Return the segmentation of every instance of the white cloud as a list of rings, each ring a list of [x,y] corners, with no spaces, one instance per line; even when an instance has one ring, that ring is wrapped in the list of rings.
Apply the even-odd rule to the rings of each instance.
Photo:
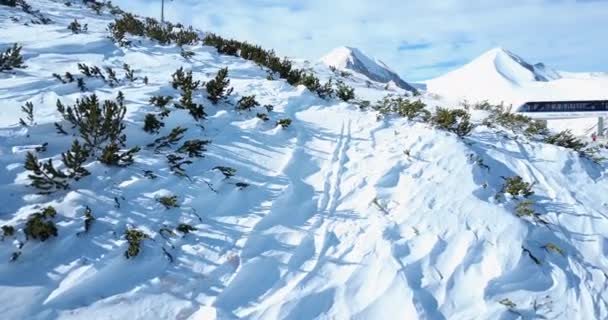
[[[224,35],[257,43],[265,47],[273,48],[280,54],[315,60],[334,47],[341,45],[354,46],[384,61],[408,80],[418,80],[433,77],[456,67],[493,47],[503,46],[532,62],[542,61],[558,69],[573,71],[608,71],[608,1],[513,0],[509,1],[487,0],[451,0],[435,1],[391,0],[310,0],[306,1],[288,0],[177,0],[167,3],[167,15],[170,19]],[[149,16],[158,16],[160,0],[117,0],[122,7]]]

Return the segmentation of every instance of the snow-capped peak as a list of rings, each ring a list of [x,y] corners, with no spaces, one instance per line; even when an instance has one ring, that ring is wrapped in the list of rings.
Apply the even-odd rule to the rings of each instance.
[[[378,59],[369,57],[360,50],[356,48],[342,46],[334,49],[322,58],[321,59],[322,63],[329,67],[334,67],[340,70],[350,70],[361,74],[374,81],[385,83],[392,81],[400,88],[410,91],[414,91],[416,89],[402,79],[382,61]]]

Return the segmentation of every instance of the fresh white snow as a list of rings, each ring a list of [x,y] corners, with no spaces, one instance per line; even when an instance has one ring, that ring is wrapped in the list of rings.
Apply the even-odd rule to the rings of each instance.
[[[108,37],[106,26],[113,19],[107,12],[100,16],[76,3],[67,8],[61,1],[39,0],[32,4],[55,21],[50,25],[24,25],[9,18],[29,19],[26,14],[0,6],[0,49],[17,42],[23,45],[26,69],[0,75],[0,224],[22,228],[28,216],[48,204],[57,208],[58,235],[44,242],[26,241],[16,262],[9,261],[24,233],[0,241],[0,313],[4,319],[397,319],[608,319],[608,217],[606,164],[596,164],[567,149],[533,141],[507,131],[478,126],[464,139],[421,123],[395,118],[376,120],[376,113],[338,100],[323,101],[302,86],[292,87],[283,80],[266,80],[267,72],[249,61],[218,54],[215,49],[200,45],[187,47],[196,54],[189,61],[181,57],[179,48],[141,39],[128,48],[117,47]],[[60,153],[68,149],[73,137],[56,134],[53,122],[61,119],[55,108],[56,99],[70,105],[83,95],[74,84],[61,84],[51,73],[77,72],[77,62],[120,69],[124,62],[134,67],[136,77],[148,76],[149,84],[124,81],[113,89],[101,82],[87,81],[88,92],[112,99],[120,89],[126,97],[128,146],[143,146],[131,167],[110,168],[96,162],[86,165],[92,175],[72,184],[69,190],[44,197],[29,186],[23,163],[26,152],[47,141],[50,147],[38,156],[60,163]],[[495,50],[459,71],[429,84],[429,90],[446,89],[440,100],[430,93],[420,97],[430,106],[454,106],[461,93],[479,93],[484,98],[508,99],[531,93],[525,86],[562,97],[565,85],[570,96],[596,94],[607,80],[595,75],[578,78],[561,73],[562,79],[538,83],[507,54]],[[261,104],[273,104],[268,123],[256,118],[255,112],[236,112],[231,104],[210,105],[202,93],[196,97],[210,116],[199,125],[184,110],[172,112],[159,136],[143,132],[143,115],[156,109],[147,102],[155,94],[181,96],[170,84],[171,74],[180,66],[193,71],[195,79],[207,81],[226,65],[234,90],[232,103],[242,96],[254,94]],[[144,146],[179,125],[188,128],[185,139],[212,139],[205,157],[185,167],[190,179],[172,175],[163,156]],[[535,208],[550,224],[544,225],[514,215],[514,199],[495,200],[505,178],[518,175],[533,185]],[[134,226],[150,235],[138,257],[125,260],[124,230]],[[365,84],[358,76],[348,81],[361,99],[377,100],[388,93],[403,93]],[[19,127],[20,106],[29,101],[34,102],[37,127]],[[198,228],[192,234],[163,237],[159,230],[173,227],[186,222]],[[75,18],[89,25],[89,33],[74,36],[65,26]],[[162,195],[178,195],[179,208],[166,209],[155,200]],[[96,219],[89,233],[82,234],[85,207],[89,205]],[[230,166],[237,170],[235,177],[224,179],[215,166]],[[275,127],[276,119],[293,118],[290,128]],[[314,66],[324,80],[333,74],[326,68]],[[159,178],[146,179],[144,170],[153,170]],[[563,254],[545,248],[552,243],[563,250]],[[246,182],[251,186],[239,191],[236,182]],[[162,250],[169,252],[175,261],[169,262]],[[481,119],[483,112],[474,112],[473,119]]]

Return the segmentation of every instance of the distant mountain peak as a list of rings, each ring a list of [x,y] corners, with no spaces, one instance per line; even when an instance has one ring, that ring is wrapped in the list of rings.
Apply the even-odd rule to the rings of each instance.
[[[350,70],[362,74],[371,80],[383,83],[388,83],[392,81],[400,88],[410,91],[416,91],[416,89],[402,79],[381,60],[369,57],[360,50],[356,48],[346,46],[342,46],[334,49],[322,58],[321,57],[321,62],[327,66],[336,68],[340,70]]]

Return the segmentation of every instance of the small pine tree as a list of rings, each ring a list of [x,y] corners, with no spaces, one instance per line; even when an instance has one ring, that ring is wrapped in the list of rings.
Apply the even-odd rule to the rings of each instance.
[[[218,166],[214,168],[214,170],[218,170],[224,175],[225,179],[227,179],[234,176],[236,173],[236,169],[229,167],[222,166]]]
[[[27,152],[24,166],[26,170],[31,171],[28,177],[31,181],[31,186],[41,190],[42,193],[49,193],[55,190],[66,190],[69,186],[67,182],[68,176],[60,170],[56,169],[53,164],[50,158],[48,162],[40,163],[37,157],[33,153]]]
[[[152,143],[147,146],[150,147],[155,147],[156,152],[161,149],[169,147],[176,144],[183,138],[184,134],[187,130],[187,128],[176,127],[167,135],[157,139]]]
[[[198,229],[188,224],[180,223],[176,228],[177,231],[182,233],[185,234],[189,234],[190,232],[197,231]]]
[[[58,231],[55,225],[52,220],[55,216],[57,212],[51,205],[41,211],[31,215],[26,223],[24,230],[27,239],[38,239],[44,242],[52,236],[57,237]]]
[[[67,152],[62,154],[62,160],[64,164],[69,170],[68,177],[73,178],[77,181],[81,178],[90,175],[90,172],[83,167],[89,157],[89,151],[80,144],[78,140],[74,140],[72,144],[71,149]]]
[[[34,124],[34,106],[32,102],[28,102],[23,106],[21,107],[22,113],[23,111],[26,115],[26,121],[21,118],[20,119],[20,124],[26,127],[35,125]]]
[[[192,161],[184,158],[184,157],[177,155],[173,154],[169,154],[166,156],[169,166],[170,170],[176,175],[181,177],[185,177],[189,176],[187,175],[183,166],[192,164]]]
[[[145,116],[143,129],[144,131],[149,133],[158,134],[161,128],[164,127],[164,123],[158,120],[154,114],[150,113]]]
[[[9,225],[3,225],[1,229],[2,229],[3,234],[3,238],[8,237],[10,237],[14,235],[15,231],[14,227]]]
[[[81,25],[76,18],[74,21],[69,24],[68,29],[72,31],[73,34],[86,33],[88,30],[88,26],[87,24]]]
[[[104,147],[98,160],[105,165],[112,166],[125,167],[133,164],[134,160],[133,158],[136,153],[140,151],[140,147],[135,147],[123,152],[120,152],[120,146],[116,143],[112,142]]]
[[[140,253],[141,249],[141,242],[146,239],[150,238],[148,235],[141,231],[136,229],[127,229],[125,232],[125,237],[128,243],[128,247],[125,253],[125,257],[128,259],[136,257]]]
[[[507,178],[503,177],[505,181],[503,186],[501,192],[510,194],[514,197],[518,196],[522,196],[526,198],[534,194],[532,190],[533,184],[524,181],[522,177],[518,176],[508,177]]]
[[[233,88],[228,88],[230,84],[230,79],[228,79],[228,68],[221,68],[218,72],[214,79],[210,80],[206,85],[206,89],[208,94],[208,98],[213,104],[217,104],[220,100],[224,99],[228,96],[233,92]]]
[[[283,129],[287,128],[291,125],[292,121],[292,120],[288,118],[286,118],[278,120],[276,124],[281,126]]]
[[[466,110],[458,109],[451,110],[443,108],[437,108],[435,115],[430,119],[432,124],[441,129],[449,131],[454,133],[461,137],[468,135],[473,128],[473,126],[470,122],[470,114]]]
[[[337,83],[336,96],[346,102],[347,102],[355,98],[354,88],[351,87],[347,85],[341,80],[340,79]]]
[[[16,68],[26,68],[23,64],[23,58],[21,52],[22,47],[15,43],[12,47],[3,52],[0,52],[0,72],[5,71],[9,71]]]
[[[171,196],[162,196],[157,199],[158,202],[163,205],[166,209],[177,208],[179,207],[177,196],[173,195]]]
[[[249,111],[254,108],[260,105],[255,99],[255,95],[251,95],[253,96],[244,96],[237,102],[236,109],[240,111]]]
[[[126,64],[123,64],[123,68],[125,72],[125,78],[131,82],[133,82],[137,79],[136,78],[134,74],[134,70],[132,69],[131,69],[130,65]]]
[[[89,232],[94,221],[96,220],[92,213],[92,210],[87,206],[84,213],[85,220],[84,221],[84,232],[87,233]]]
[[[206,146],[212,142],[209,140],[205,140],[196,139],[192,140],[186,140],[181,147],[177,149],[177,152],[182,153],[188,154],[189,157],[203,157],[203,152],[207,152]]]
[[[126,127],[123,121],[126,113],[126,108],[124,105],[124,95],[119,91],[116,101],[106,100],[101,104],[95,94],[76,101],[76,105],[65,107],[59,100],[57,103],[57,109],[64,119],[72,124],[74,128],[78,128],[80,135],[84,142],[84,146],[89,150],[103,150],[107,144],[116,144],[119,146],[124,146],[126,141],[126,136],[123,132]]]

